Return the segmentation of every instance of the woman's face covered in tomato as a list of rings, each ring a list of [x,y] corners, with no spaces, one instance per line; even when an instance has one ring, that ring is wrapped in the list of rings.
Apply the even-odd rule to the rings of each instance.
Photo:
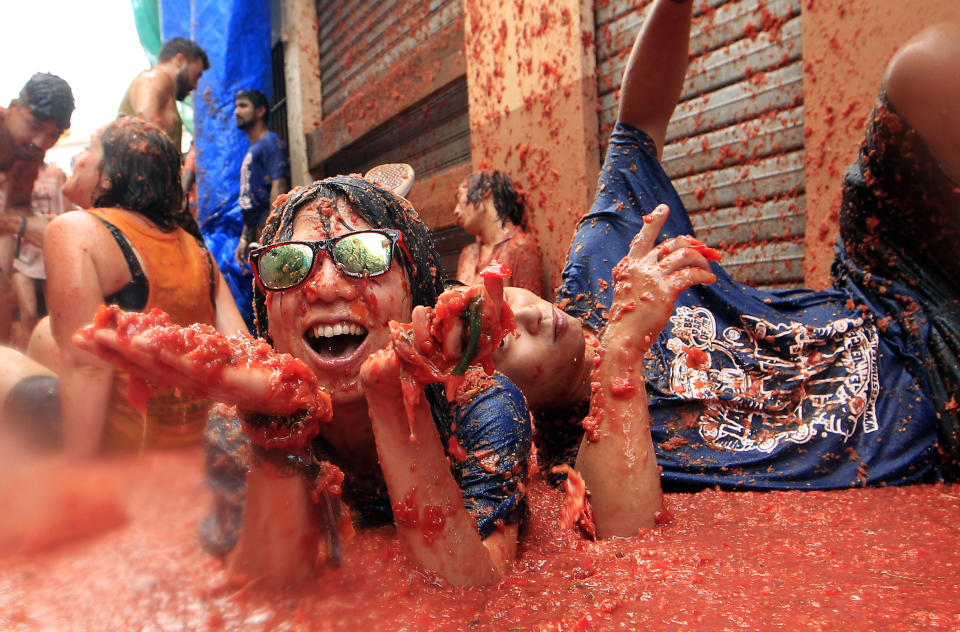
[[[389,339],[389,321],[410,322],[412,302],[408,279],[396,254],[388,273],[371,278],[354,278],[346,276],[339,271],[327,252],[319,251],[310,276],[300,285],[290,290],[269,292],[266,297],[270,336],[276,349],[293,355],[308,364],[331,396],[334,406],[358,402],[364,395],[359,379],[361,364],[374,352],[385,347]],[[372,228],[343,198],[336,202],[322,197],[307,204],[299,210],[293,224],[292,241],[316,241],[330,239],[349,232]]]

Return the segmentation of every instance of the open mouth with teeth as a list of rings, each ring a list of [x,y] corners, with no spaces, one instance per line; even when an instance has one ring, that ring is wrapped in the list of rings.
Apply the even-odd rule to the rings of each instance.
[[[305,338],[310,347],[322,358],[330,359],[347,357],[357,350],[366,338],[368,332],[365,328],[357,324],[344,322],[333,324],[319,324],[307,330]]]

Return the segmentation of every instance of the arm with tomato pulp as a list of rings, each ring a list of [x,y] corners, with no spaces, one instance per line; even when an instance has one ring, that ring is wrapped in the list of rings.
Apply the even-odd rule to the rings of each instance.
[[[475,368],[464,370],[464,357],[489,367],[489,355],[513,323],[509,308],[501,310],[503,278],[485,279],[485,287],[477,286],[464,293],[453,291],[440,296],[436,309],[415,308],[412,326],[395,326],[392,345],[369,358],[361,371],[382,469],[391,500],[397,531],[409,555],[424,568],[439,574],[453,585],[489,584],[502,578],[516,554],[517,526],[507,519],[520,501],[529,448],[530,422],[522,395],[502,382],[490,382]],[[449,458],[429,404],[423,396],[422,385],[441,380],[457,403],[453,421],[458,429],[448,438]],[[483,503],[476,490],[491,492],[494,486],[499,497],[493,513],[499,516],[496,526],[474,516],[465,508],[465,497]],[[494,454],[497,467],[485,471],[480,460]],[[457,478],[451,473],[451,458],[454,462]],[[473,444],[467,437],[484,436]],[[474,336],[478,322],[483,333]],[[464,314],[471,326],[464,327]],[[475,449],[481,445],[495,450]]]
[[[598,535],[603,537],[636,535],[638,528],[653,527],[654,518],[662,503],[658,466],[650,433],[650,417],[646,396],[643,357],[668,321],[678,296],[693,285],[713,283],[717,277],[710,271],[709,260],[718,260],[720,255],[691,236],[681,236],[653,245],[669,214],[666,205],[661,205],[648,216],[650,220],[632,242],[630,252],[613,270],[614,298],[591,380],[590,414],[584,421],[586,432],[576,462],[576,469],[583,476],[588,488]]]

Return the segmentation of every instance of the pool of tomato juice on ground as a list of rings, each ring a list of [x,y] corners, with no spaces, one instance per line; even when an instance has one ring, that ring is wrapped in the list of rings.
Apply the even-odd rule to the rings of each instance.
[[[743,493],[712,491],[667,495],[666,504],[675,517],[671,523],[624,540],[591,543],[559,527],[562,495],[536,479],[530,486],[530,514],[521,537],[520,557],[507,578],[498,585],[475,589],[450,588],[403,562],[392,528],[362,531],[345,546],[343,569],[321,571],[317,578],[293,589],[225,588],[223,567],[198,547],[194,532],[209,503],[198,449],[113,459],[99,465],[117,484],[129,520],[105,532],[32,554],[9,554],[0,560],[0,630],[490,630],[727,629],[960,629],[960,602],[954,595],[960,576],[960,486],[920,486],[831,492]],[[84,524],[83,502],[77,503],[74,525]]]

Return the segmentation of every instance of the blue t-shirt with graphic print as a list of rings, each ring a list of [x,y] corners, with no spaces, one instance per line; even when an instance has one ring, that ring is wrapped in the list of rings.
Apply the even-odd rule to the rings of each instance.
[[[923,336],[907,335],[878,323],[887,316],[886,310],[846,275],[843,289],[762,291],[734,281],[718,264],[712,264],[718,282],[709,286],[696,286],[680,295],[668,324],[646,356],[646,375],[653,439],[666,490],[718,485],[725,488],[780,489],[827,489],[869,484],[902,484],[937,478],[935,410],[922,387]],[[618,122],[611,139],[594,206],[580,222],[567,261],[557,303],[599,333],[612,299],[612,267],[628,252],[631,239],[644,225],[642,217],[663,202],[672,210],[658,241],[695,232],[680,199],[658,162],[654,143],[640,130]],[[841,249],[837,264],[856,271]]]

